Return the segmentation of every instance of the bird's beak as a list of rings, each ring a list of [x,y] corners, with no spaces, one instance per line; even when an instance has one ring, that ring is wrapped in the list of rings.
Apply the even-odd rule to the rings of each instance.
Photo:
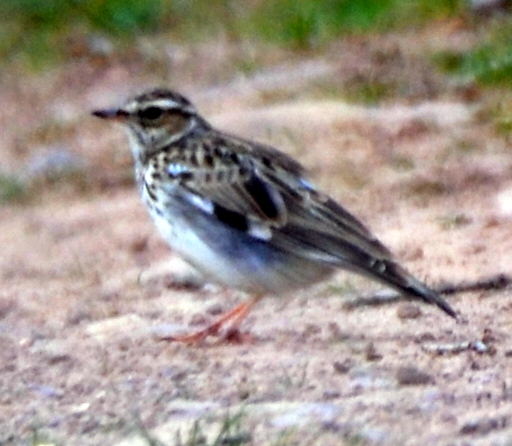
[[[105,119],[116,121],[124,121],[129,117],[129,113],[122,109],[112,108],[110,109],[106,109],[96,110],[92,112],[92,116],[93,115],[100,118]]]

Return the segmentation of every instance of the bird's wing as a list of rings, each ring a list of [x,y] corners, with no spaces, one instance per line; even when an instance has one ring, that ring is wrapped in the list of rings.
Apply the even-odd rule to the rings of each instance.
[[[178,182],[190,202],[213,214],[224,223],[246,231],[254,237],[269,240],[287,250],[295,250],[297,254],[336,264],[339,260],[350,261],[347,257],[354,248],[379,258],[388,258],[390,253],[367,229],[364,225],[332,199],[320,192],[309,182],[301,165],[286,155],[268,146],[251,143],[232,137],[227,141],[219,136],[208,144],[202,140],[198,146],[175,152],[168,157],[166,168],[170,183]]]

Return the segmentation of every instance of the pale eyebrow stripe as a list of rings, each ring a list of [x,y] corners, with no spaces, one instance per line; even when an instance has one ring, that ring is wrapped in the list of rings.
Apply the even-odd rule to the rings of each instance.
[[[170,99],[158,99],[145,104],[142,108],[152,107],[156,107],[160,108],[164,110],[177,110],[193,114],[195,113],[195,109],[193,105],[186,105],[179,103],[181,102],[174,101]],[[138,103],[137,105],[136,103],[135,110],[139,109]]]
[[[147,105],[150,106],[159,107],[163,109],[168,109],[182,107],[180,106],[182,105],[177,102],[170,99],[159,99],[161,100],[150,101],[152,102]]]

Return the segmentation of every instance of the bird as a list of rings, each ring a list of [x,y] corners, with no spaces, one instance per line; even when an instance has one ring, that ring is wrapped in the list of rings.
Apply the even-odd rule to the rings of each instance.
[[[153,88],[131,98],[120,106],[95,110],[91,113],[97,117],[122,124],[127,131],[135,168],[135,179],[143,201],[159,231],[170,248],[209,280],[246,293],[249,297],[205,328],[186,334],[168,337],[173,341],[196,343],[208,337],[237,332],[242,321],[256,303],[266,295],[284,295],[327,279],[337,270],[345,270],[377,281],[409,298],[418,299],[438,307],[449,316],[456,318],[458,313],[437,292],[416,278],[397,262],[388,248],[359,220],[328,194],[316,187],[301,164],[290,156],[274,147],[227,133],[212,126],[186,97],[175,91],[165,88]]]

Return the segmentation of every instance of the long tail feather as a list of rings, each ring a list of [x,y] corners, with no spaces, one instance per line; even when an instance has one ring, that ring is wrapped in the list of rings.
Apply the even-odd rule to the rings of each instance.
[[[370,276],[392,287],[403,294],[420,299],[426,302],[437,306],[450,316],[456,318],[457,314],[453,308],[436,292],[415,278],[404,269],[394,262],[387,260],[382,260],[375,263],[371,269],[365,272],[366,276],[371,270]]]

